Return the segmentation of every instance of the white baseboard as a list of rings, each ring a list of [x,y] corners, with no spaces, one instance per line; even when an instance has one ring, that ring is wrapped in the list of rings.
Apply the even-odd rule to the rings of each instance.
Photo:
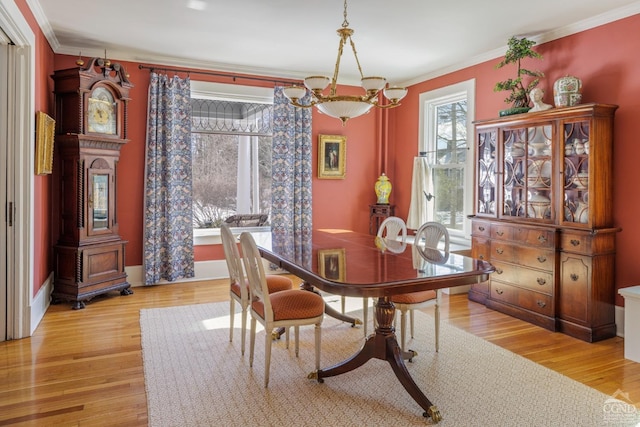
[[[228,277],[228,272],[225,260],[213,260],[211,261],[202,261],[196,262],[194,266],[195,272],[195,277],[187,279],[180,279],[180,282],[185,282],[207,280],[220,279]],[[129,266],[124,268],[127,275],[127,280],[132,287],[144,286],[144,272],[142,266]],[[158,284],[171,283],[167,281],[162,281]]]
[[[38,293],[34,298],[30,307],[31,335],[38,326],[50,304],[50,296],[52,291],[53,275],[53,271],[40,289]],[[201,261],[195,263],[195,277],[190,279],[180,280],[183,281],[194,281],[220,279],[228,277],[228,272],[225,260],[214,260],[210,261]],[[144,286],[142,266],[130,266],[125,268],[128,277],[128,281],[132,287]],[[617,336],[624,337],[624,307],[615,306],[615,315],[616,331]],[[467,293],[471,286],[459,286],[459,287],[443,289],[443,293],[452,294]]]
[[[624,307],[619,306],[615,306],[615,316],[616,332],[617,336],[624,337]]]
[[[43,318],[50,304],[51,298],[50,298],[53,288],[53,279],[54,275],[52,271],[44,283],[43,283],[35,297],[32,300],[29,308],[30,314],[29,313],[30,325],[30,336],[32,335]]]

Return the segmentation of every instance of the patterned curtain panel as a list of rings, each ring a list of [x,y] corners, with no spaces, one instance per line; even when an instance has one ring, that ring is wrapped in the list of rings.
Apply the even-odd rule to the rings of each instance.
[[[174,281],[180,278],[194,277],[194,264],[192,210],[192,178],[190,84],[189,78],[181,79],[177,76],[170,78],[166,75],[159,75],[152,72],[149,90],[149,102],[145,174],[145,200],[144,259],[145,285],[157,284],[160,280]]]
[[[291,106],[283,93],[283,88],[277,85],[274,90],[274,115],[272,161],[272,207],[271,214],[272,242],[274,249],[285,250],[294,255],[298,261],[311,266],[312,209],[312,113],[310,108],[299,108]],[[306,97],[302,102],[307,102]]]

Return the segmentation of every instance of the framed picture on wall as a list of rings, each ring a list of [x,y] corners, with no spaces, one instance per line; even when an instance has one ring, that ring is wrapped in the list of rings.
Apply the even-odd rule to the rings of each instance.
[[[55,120],[43,112],[36,112],[36,154],[35,171],[37,175],[52,174],[55,127]]]
[[[319,250],[318,254],[319,272],[321,276],[327,279],[342,282],[346,281],[346,261],[345,263],[346,250],[342,248],[340,249]]]
[[[345,179],[346,165],[346,136],[336,135],[319,135],[318,170],[318,178],[323,179]]]

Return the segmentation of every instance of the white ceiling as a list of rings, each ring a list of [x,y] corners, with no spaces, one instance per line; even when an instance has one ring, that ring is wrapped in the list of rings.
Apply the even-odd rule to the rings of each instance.
[[[205,8],[199,11],[188,7],[191,0],[27,0],[56,53],[77,55],[81,52],[83,57],[104,56],[105,48],[108,57],[127,61],[251,73],[271,76],[301,78],[308,75],[333,75],[339,40],[336,31],[343,23],[343,0],[198,0]],[[349,0],[348,19],[364,75],[385,76],[393,84],[409,84],[503,55],[511,35],[524,35],[541,43],[635,14],[640,12],[640,0],[536,0],[526,2],[515,0]],[[338,82],[352,84],[360,79],[351,50],[345,48]]]

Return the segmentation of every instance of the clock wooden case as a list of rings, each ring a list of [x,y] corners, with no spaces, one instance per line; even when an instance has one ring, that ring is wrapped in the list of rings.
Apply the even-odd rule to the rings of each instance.
[[[124,270],[125,248],[126,242],[119,236],[117,209],[117,171],[121,147],[128,142],[127,127],[127,113],[130,90],[132,86],[122,65],[100,58],[93,58],[86,66],[56,71],[53,76],[54,84],[56,125],[54,173],[54,204],[58,204],[54,214],[59,228],[59,238],[54,248],[54,289],[52,294],[53,302],[72,301],[74,309],[84,308],[85,302],[98,295],[117,290],[124,295],[132,293]]]

